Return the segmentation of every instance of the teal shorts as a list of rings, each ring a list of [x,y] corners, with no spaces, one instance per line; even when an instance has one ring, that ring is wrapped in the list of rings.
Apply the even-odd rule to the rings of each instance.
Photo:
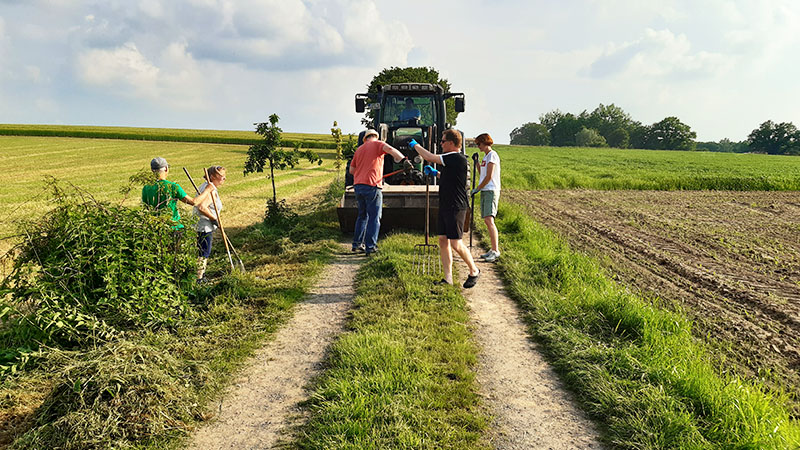
[[[499,191],[491,190],[486,191],[480,191],[481,195],[480,204],[481,217],[485,218],[489,216],[496,217],[498,209]]]

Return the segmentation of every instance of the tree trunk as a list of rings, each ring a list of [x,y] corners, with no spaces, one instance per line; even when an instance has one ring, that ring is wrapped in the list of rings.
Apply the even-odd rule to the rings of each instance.
[[[270,159],[270,175],[272,183],[273,195],[273,203],[277,203],[276,188],[275,183],[274,170],[272,160]]]

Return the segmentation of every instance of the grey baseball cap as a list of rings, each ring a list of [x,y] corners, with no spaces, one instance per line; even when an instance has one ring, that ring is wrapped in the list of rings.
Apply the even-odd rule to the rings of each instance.
[[[165,158],[161,157],[157,157],[152,159],[150,164],[151,168],[152,171],[160,170],[169,166]]]

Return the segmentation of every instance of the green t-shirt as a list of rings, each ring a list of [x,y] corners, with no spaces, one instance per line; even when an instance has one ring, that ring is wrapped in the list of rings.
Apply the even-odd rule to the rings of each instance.
[[[179,222],[181,218],[177,206],[177,201],[187,196],[184,190],[176,183],[165,180],[159,180],[152,184],[145,185],[142,190],[142,202],[147,205],[157,210],[164,210],[169,209],[172,213],[172,219],[175,223],[172,229],[181,229],[185,226]]]

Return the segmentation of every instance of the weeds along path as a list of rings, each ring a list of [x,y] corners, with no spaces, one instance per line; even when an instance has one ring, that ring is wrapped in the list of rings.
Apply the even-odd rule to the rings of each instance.
[[[335,337],[342,332],[347,314],[352,304],[354,279],[359,263],[359,256],[351,255],[342,245],[342,252],[326,267],[308,299],[297,305],[292,319],[277,333],[272,341],[256,352],[250,364],[231,387],[219,404],[214,421],[194,434],[189,449],[237,449],[270,448],[289,439],[292,428],[303,421],[302,412],[298,404],[307,398],[306,386],[320,370],[326,350]]]
[[[712,344],[726,366],[747,377],[758,378],[777,391],[789,392],[795,414],[800,413],[800,247],[797,237],[800,224],[800,197],[797,192],[585,191],[509,191],[506,198],[523,206],[537,220],[562,234],[576,249],[600,255],[609,273],[658,304],[677,305],[695,321],[694,333],[697,337]]]
[[[489,438],[495,449],[600,449],[599,434],[592,423],[584,416],[533,342],[528,338],[525,325],[520,317],[521,313],[514,302],[506,293],[493,265],[478,262],[482,273],[477,286],[463,291],[469,306],[475,337],[482,350],[479,355],[477,379],[486,405],[494,422]],[[461,260],[457,259],[460,273],[465,274],[469,270]],[[480,248],[475,246],[472,254],[476,261]]]

